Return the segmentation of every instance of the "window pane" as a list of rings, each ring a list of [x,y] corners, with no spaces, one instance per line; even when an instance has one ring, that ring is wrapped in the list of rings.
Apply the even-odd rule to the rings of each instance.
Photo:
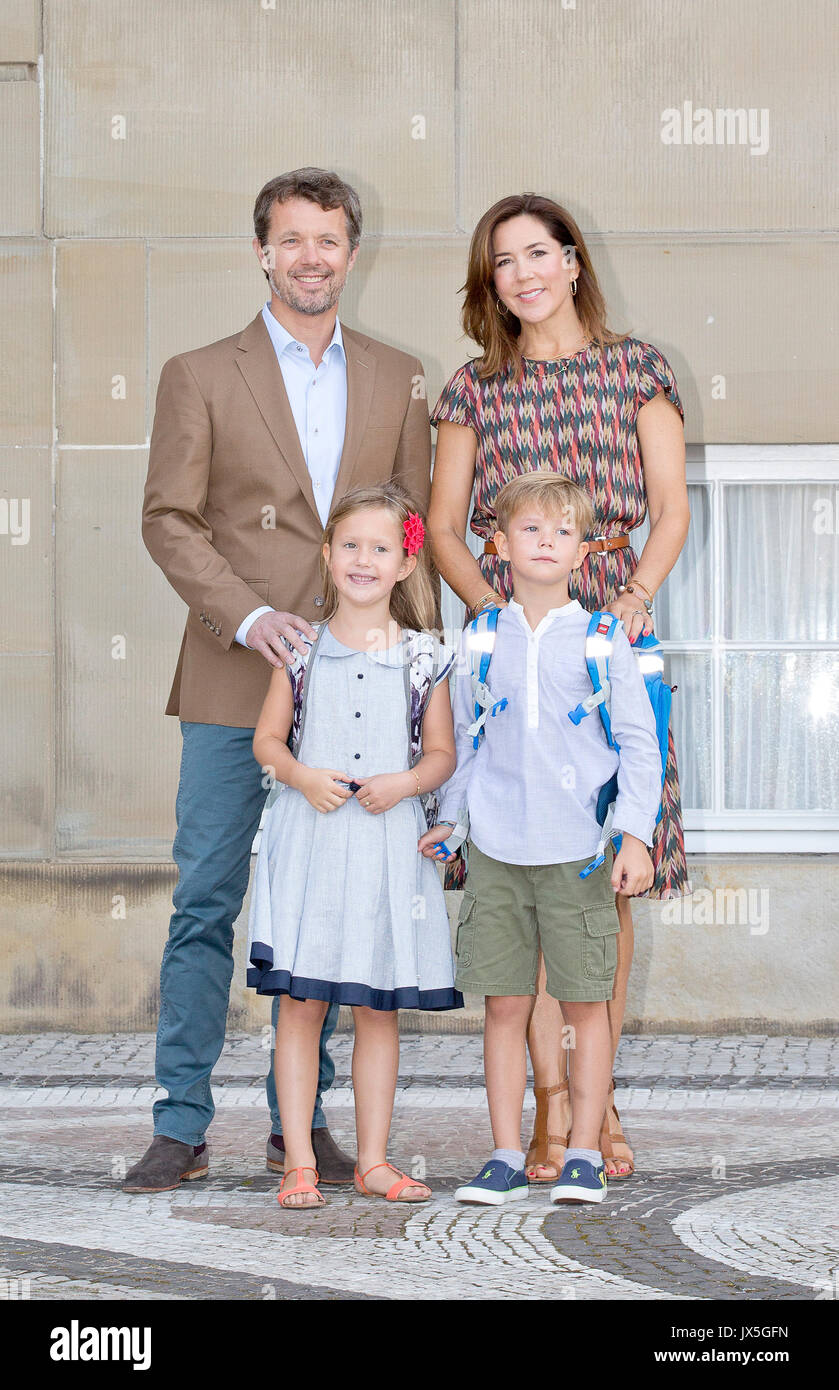
[[[839,492],[828,483],[784,484],[725,485],[722,490],[725,561],[725,598],[724,635],[733,641],[839,640],[839,607],[836,578],[839,561]]]
[[[689,485],[688,492],[691,514],[691,524],[684,548],[673,570],[655,596],[655,632],[662,640],[685,641],[708,639],[711,631],[711,602],[713,571],[711,555],[710,496],[707,484]],[[631,533],[631,544],[639,557],[649,536],[650,524],[646,522]]]
[[[725,808],[734,810],[835,811],[839,800],[839,653],[799,652],[771,653],[730,653],[724,658]]]
[[[712,806],[712,703],[711,658],[704,654],[683,654],[670,652],[665,654],[665,680],[678,687],[673,696],[671,720],[679,775],[682,808],[710,810]]]

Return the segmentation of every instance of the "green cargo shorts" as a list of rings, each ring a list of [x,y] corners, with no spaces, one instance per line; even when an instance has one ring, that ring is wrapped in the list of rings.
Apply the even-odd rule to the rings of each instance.
[[[500,862],[485,855],[468,840],[468,875],[457,926],[457,988],[471,993],[494,996],[532,995],[536,992],[540,948],[545,959],[547,992],[559,1001],[597,1002],[611,999],[617,962],[617,941],[620,925],[610,876],[614,853],[607,853],[606,862],[583,880],[577,875],[590,859],[551,865],[524,866]]]

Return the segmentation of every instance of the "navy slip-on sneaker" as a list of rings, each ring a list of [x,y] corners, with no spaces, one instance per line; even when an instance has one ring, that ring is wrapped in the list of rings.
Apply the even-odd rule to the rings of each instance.
[[[557,1183],[551,1190],[551,1201],[556,1204],[567,1203],[600,1203],[607,1193],[606,1169],[602,1162],[596,1166],[587,1160],[574,1159],[565,1162]]]
[[[455,1199],[460,1202],[493,1205],[499,1205],[527,1198],[529,1194],[528,1178],[524,1169],[516,1170],[500,1160],[490,1160],[470,1183],[457,1189],[455,1193]]]

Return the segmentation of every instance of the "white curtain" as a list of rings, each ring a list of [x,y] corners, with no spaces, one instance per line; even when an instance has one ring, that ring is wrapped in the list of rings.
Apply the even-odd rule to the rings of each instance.
[[[732,653],[724,656],[724,712],[726,759],[725,794],[726,809],[835,812],[839,803],[839,653],[799,651],[782,652]]]
[[[710,490],[706,484],[688,486],[688,493],[691,515],[691,525],[683,550],[673,570],[655,597],[655,631],[660,640],[679,642],[708,640],[711,636],[712,614],[713,574]],[[649,522],[631,532],[631,543],[636,554],[640,556],[649,534]]]
[[[725,785],[726,808],[834,813],[839,802],[839,654],[819,644],[839,641],[837,562],[839,555],[839,492],[827,484],[786,482],[777,484],[727,484],[723,486],[724,636],[739,643],[777,642],[779,651],[729,652],[724,655],[724,717],[727,758]],[[813,643],[811,650],[783,650],[788,642]]]
[[[839,558],[839,489],[825,483],[789,483],[773,484],[725,484],[722,490],[724,561],[726,604],[724,636],[734,641],[817,641],[839,641],[839,597],[837,593],[837,562]]]

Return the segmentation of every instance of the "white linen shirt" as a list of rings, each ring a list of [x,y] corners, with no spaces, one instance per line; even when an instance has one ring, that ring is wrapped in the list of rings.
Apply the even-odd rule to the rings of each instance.
[[[567,713],[593,691],[585,660],[585,643],[590,614],[575,600],[550,610],[533,630],[519,602],[513,600],[500,611],[487,683],[496,701],[507,696],[507,708],[486,719],[484,736],[477,751],[466,728],[475,720],[471,676],[461,637],[453,704],[457,768],[441,789],[438,821],[456,822],[468,812],[471,840],[489,857],[513,864],[534,865],[573,862],[595,855],[602,831],[595,816],[599,790],[617,771],[619,784],[612,832],[627,831],[650,847],[661,798],[662,767],[653,711],[635,655],[623,629],[616,629],[610,661],[612,730],[621,754],[609,747],[597,709],[574,725]]]
[[[262,315],[279,363],[305,461],[312,480],[314,496],[321,522],[325,526],[331,505],[345,436],[347,401],[347,381],[346,358],[340,323],[336,316],[334,332],[319,366],[315,367],[307,346],[294,339],[271,312],[270,301],[263,306]],[[249,613],[237,629],[235,640],[246,647],[245,635],[255,619],[263,613],[274,611],[271,605],[262,605]]]

